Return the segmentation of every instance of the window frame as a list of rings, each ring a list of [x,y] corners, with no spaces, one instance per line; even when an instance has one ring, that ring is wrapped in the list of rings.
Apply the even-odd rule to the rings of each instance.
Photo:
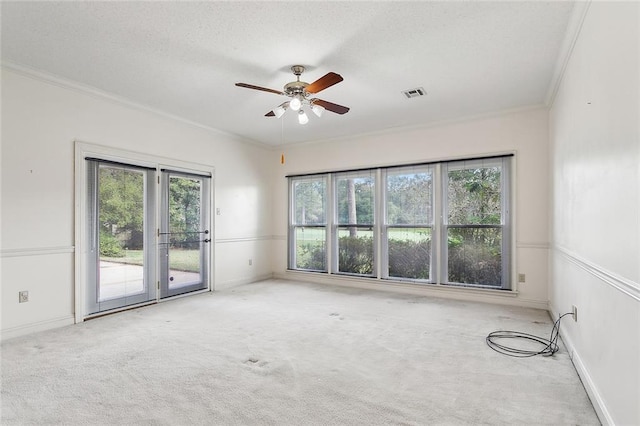
[[[298,178],[289,178],[289,215],[288,238],[288,255],[287,257],[288,269],[293,270],[309,272],[329,272],[330,235],[329,231],[330,203],[329,191],[331,179],[329,175],[322,174],[310,175]],[[324,221],[321,223],[307,224],[306,223],[300,224],[296,222],[296,211],[297,207],[295,195],[295,187],[297,182],[311,181],[322,180],[324,184]],[[305,228],[318,229],[324,229],[324,269],[297,268],[297,230]]]
[[[404,164],[286,176],[289,180],[288,270],[304,272],[321,272],[329,275],[352,276],[356,278],[370,278],[390,282],[458,288],[470,287],[481,290],[516,291],[517,284],[514,276],[516,251],[514,223],[515,224],[514,196],[515,181],[515,153],[503,153],[482,157],[464,158],[408,164]],[[460,164],[500,165],[500,213],[501,223],[475,226],[501,229],[501,239],[500,248],[501,282],[497,285],[449,282],[448,275],[448,249],[447,230],[455,225],[449,224],[446,216],[448,199],[447,191],[448,171]],[[327,184],[326,223],[326,241],[325,262],[326,267],[324,271],[312,271],[295,268],[291,262],[292,252],[295,248],[292,235],[292,201],[291,183],[296,179],[325,176]],[[388,197],[387,176],[400,170],[430,170],[432,179],[431,210],[431,224],[389,224],[387,210]],[[410,229],[431,228],[429,279],[389,276],[389,230],[393,228],[405,228]],[[338,180],[345,175],[360,176],[370,176],[374,178],[372,194],[373,200],[372,213],[373,224],[347,224],[339,223],[338,200]],[[373,261],[371,274],[361,274],[339,271],[339,230],[346,225],[371,228],[373,238]]]
[[[500,158],[479,159],[452,161],[442,165],[441,176],[442,187],[441,192],[442,197],[441,208],[441,232],[440,237],[441,245],[440,250],[441,254],[439,267],[442,285],[461,287],[471,287],[491,289],[511,290],[511,257],[513,252],[511,237],[511,175],[510,171],[511,157],[504,157]],[[451,281],[449,277],[449,259],[448,232],[449,228],[472,229],[501,229],[501,280],[500,285],[493,285],[474,283],[463,283]],[[450,170],[466,170],[474,168],[491,167],[500,167],[500,224],[449,224],[449,214],[448,183]]]
[[[354,171],[331,173],[332,185],[332,211],[330,211],[331,222],[330,233],[332,239],[331,252],[332,257],[331,270],[332,274],[370,278],[374,278],[378,276],[378,236],[379,232],[377,223],[378,211],[378,184],[379,180],[377,168]],[[341,179],[350,179],[369,178],[373,177],[373,187],[371,192],[372,200],[371,213],[372,221],[369,223],[357,223],[357,210],[356,213],[356,223],[344,223],[339,220],[339,193],[338,186]],[[371,231],[372,235],[372,247],[371,274],[363,274],[344,271],[340,271],[340,239],[339,232],[345,228],[349,229],[353,228]]]
[[[436,212],[435,196],[436,192],[435,183],[436,168],[432,165],[428,164],[424,165],[403,167],[389,167],[381,170],[381,178],[383,197],[381,201],[382,217],[383,219],[380,228],[380,242],[382,258],[380,276],[383,279],[399,281],[405,281],[434,284],[437,282],[437,269],[434,265],[437,258],[437,247],[434,247],[434,242],[437,242],[437,238],[435,222]],[[407,224],[390,224],[388,208],[389,204],[389,176],[398,175],[407,175],[414,171],[415,174],[429,172],[431,181],[430,208],[431,209],[430,222]],[[429,278],[427,279],[394,276],[389,273],[390,266],[389,253],[389,229],[423,229],[430,228],[430,249]]]

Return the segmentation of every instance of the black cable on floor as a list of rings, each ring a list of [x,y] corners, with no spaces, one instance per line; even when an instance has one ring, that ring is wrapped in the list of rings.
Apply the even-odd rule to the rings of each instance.
[[[547,339],[526,333],[514,331],[505,331],[501,330],[490,333],[486,338],[486,342],[489,347],[497,352],[514,357],[530,357],[540,355],[547,356],[551,356],[560,349],[557,344],[559,336],[560,322],[563,317],[573,313],[569,312],[561,315],[555,322],[552,329],[551,334],[549,339]],[[526,350],[508,346],[497,342],[501,339],[521,339],[533,341],[540,344],[542,348],[538,351],[532,350]]]

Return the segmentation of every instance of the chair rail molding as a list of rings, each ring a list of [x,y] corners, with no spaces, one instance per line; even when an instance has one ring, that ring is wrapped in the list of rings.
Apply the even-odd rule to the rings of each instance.
[[[559,245],[555,245],[554,248],[563,258],[587,272],[591,274],[603,282],[613,287],[640,302],[640,284],[629,279],[620,276],[582,257],[568,249]]]
[[[54,247],[29,247],[25,248],[5,249],[0,249],[0,257],[3,258],[13,257],[32,256],[37,256],[57,254],[75,253],[75,246],[56,246]]]

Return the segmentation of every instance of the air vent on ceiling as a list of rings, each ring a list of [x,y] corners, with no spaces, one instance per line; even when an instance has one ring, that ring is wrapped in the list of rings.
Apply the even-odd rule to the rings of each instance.
[[[416,88],[403,91],[402,93],[409,99],[417,97],[425,96],[426,95],[426,91],[421,87],[417,88]]]

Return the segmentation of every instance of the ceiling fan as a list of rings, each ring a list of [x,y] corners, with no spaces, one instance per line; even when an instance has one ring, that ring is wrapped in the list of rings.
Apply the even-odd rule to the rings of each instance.
[[[310,84],[300,80],[300,75],[305,71],[305,67],[300,65],[295,65],[290,68],[298,80],[285,84],[283,90],[281,91],[243,83],[235,83],[236,86],[288,96],[291,100],[284,102],[264,115],[267,117],[282,117],[287,109],[297,111],[299,123],[305,125],[308,121],[308,117],[302,107],[309,107],[319,118],[325,109],[341,115],[348,112],[350,108],[316,98],[311,98],[311,95],[315,94],[344,80],[340,75],[333,72],[328,73],[322,77]]]

